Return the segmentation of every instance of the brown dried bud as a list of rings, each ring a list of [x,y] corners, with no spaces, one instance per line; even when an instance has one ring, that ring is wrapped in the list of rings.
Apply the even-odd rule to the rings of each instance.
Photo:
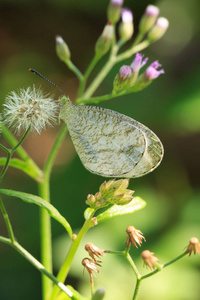
[[[129,226],[126,230],[127,236],[126,243],[126,247],[128,247],[132,244],[133,245],[137,248],[138,248],[137,243],[140,247],[142,243],[142,240],[146,241],[144,235],[143,237],[143,233],[139,230],[138,230],[133,226]]]
[[[200,255],[200,245],[199,241],[196,237],[192,237],[189,242],[188,246],[184,247],[187,248],[185,252],[188,252],[190,257],[191,253],[192,254],[193,251],[194,255],[195,255],[197,251]]]
[[[145,265],[151,269],[155,269],[156,267],[155,263],[159,261],[158,258],[155,257],[153,252],[148,251],[150,250],[146,250],[142,252],[141,255],[141,256],[143,260]]]
[[[99,258],[104,254],[104,250],[102,249],[100,249],[91,243],[87,243],[85,246],[85,249],[94,261],[96,261],[95,255]]]

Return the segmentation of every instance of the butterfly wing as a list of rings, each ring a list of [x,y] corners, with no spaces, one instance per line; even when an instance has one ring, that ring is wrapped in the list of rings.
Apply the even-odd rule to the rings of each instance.
[[[62,113],[62,117],[67,124],[68,128],[76,150],[82,162],[87,169],[92,172],[107,177],[137,177],[152,171],[159,163],[163,154],[163,148],[161,142],[155,134],[142,124],[124,115],[108,109],[90,106],[77,106],[71,105],[70,109],[64,113]]]

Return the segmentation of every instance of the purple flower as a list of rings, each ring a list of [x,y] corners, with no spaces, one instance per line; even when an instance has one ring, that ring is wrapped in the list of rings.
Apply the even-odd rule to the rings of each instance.
[[[132,23],[133,21],[133,15],[131,11],[132,10],[126,9],[122,9],[121,14],[122,19],[123,23]]]
[[[165,69],[157,70],[160,66],[161,68],[161,64],[158,63],[158,61],[154,61],[146,70],[145,72],[145,76],[148,80],[152,80],[157,78],[160,74],[164,74],[165,73],[164,70]]]
[[[124,80],[130,77],[132,73],[130,66],[125,65],[121,67],[119,71],[119,77],[123,80]]]
[[[139,72],[140,69],[147,63],[148,59],[149,58],[145,58],[143,61],[144,54],[143,56],[141,53],[136,53],[136,55],[130,67],[131,67],[131,68],[134,73]]]

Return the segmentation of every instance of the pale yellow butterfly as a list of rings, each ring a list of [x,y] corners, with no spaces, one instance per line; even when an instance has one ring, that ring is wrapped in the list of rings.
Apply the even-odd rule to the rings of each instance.
[[[60,119],[63,119],[66,123],[76,150],[83,164],[90,172],[106,177],[124,177],[129,178],[142,176],[154,170],[160,163],[163,157],[164,150],[161,142],[157,136],[148,128],[135,120],[120,113],[107,109],[99,107],[83,105],[73,105],[67,97],[63,96],[60,100],[62,105],[60,113]]]

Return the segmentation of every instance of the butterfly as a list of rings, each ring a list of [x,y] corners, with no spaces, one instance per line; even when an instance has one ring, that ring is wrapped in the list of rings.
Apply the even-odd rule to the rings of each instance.
[[[66,123],[75,148],[83,164],[90,172],[106,177],[122,177],[129,178],[142,176],[154,170],[160,163],[163,157],[164,150],[161,142],[157,136],[148,128],[134,119],[112,110],[94,106],[80,105],[73,105],[67,97],[63,96],[60,100],[61,104],[61,108],[59,117]]]

